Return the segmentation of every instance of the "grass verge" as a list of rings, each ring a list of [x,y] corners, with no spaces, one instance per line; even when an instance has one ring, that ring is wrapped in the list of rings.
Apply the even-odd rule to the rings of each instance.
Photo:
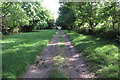
[[[63,38],[62,33],[63,32],[59,31],[59,37],[58,42],[61,43],[59,42],[64,42]]]
[[[119,45],[103,39],[91,36],[84,35],[71,31],[65,31],[71,41],[78,50],[82,51],[82,54],[85,60],[88,64],[90,64],[92,70],[96,73],[99,78],[118,78],[119,73],[120,75],[119,66],[119,61],[118,54],[120,54],[120,47]]]
[[[62,47],[66,46],[64,45],[66,44],[60,44],[57,46]]]
[[[42,51],[45,46],[47,46],[47,45],[53,37],[53,35],[54,35],[56,31],[54,30],[41,30],[37,32],[21,33],[12,35],[4,36],[3,35],[3,40],[0,41],[1,44],[2,42],[2,52],[3,64],[2,62],[3,70],[2,68],[3,72],[2,77],[5,78],[14,78],[18,77],[21,73],[23,73],[24,70],[25,72],[25,68],[30,64],[32,64],[35,59]]]
[[[62,53],[58,55],[54,57],[53,58],[54,62],[55,60],[55,64],[53,64],[57,66],[64,65],[65,65],[66,61],[65,62],[64,54]]]

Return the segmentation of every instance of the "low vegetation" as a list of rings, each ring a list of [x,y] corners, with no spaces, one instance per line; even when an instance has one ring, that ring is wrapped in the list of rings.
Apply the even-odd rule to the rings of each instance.
[[[0,43],[2,43],[2,52],[3,64],[2,62],[3,69],[2,67],[3,73],[3,78],[15,78],[19,76],[24,70],[25,72],[25,70],[29,64],[32,64],[35,58],[39,55],[40,55],[41,52],[45,46],[49,43],[56,31],[54,30],[41,30],[36,32],[22,33],[12,35],[4,36],[3,35],[3,40],[0,40]],[[45,36],[46,35],[48,36]]]
[[[67,80],[67,78],[66,74],[62,72],[58,69],[57,68],[53,68],[52,71],[52,72],[49,76],[49,78],[62,78],[63,80]]]
[[[54,57],[53,59],[55,62],[54,66],[55,65],[57,66],[64,65],[65,65],[66,61],[65,63],[65,59],[63,53],[60,53],[60,54]]]
[[[119,60],[118,56],[120,53],[120,46],[116,44],[106,40],[99,38],[91,36],[81,34],[71,31],[66,31],[67,34],[69,38],[77,49],[81,51],[81,53],[83,56],[86,62],[90,64],[91,65],[91,69],[96,73],[98,77],[103,78],[118,78],[118,74],[120,73],[119,71],[118,60],[119,62],[118,58]]]
[[[66,46],[64,45],[66,44],[60,44],[57,46],[62,47]]]
[[[59,37],[58,41],[59,43],[63,42],[63,38],[62,33],[63,32],[59,31]]]

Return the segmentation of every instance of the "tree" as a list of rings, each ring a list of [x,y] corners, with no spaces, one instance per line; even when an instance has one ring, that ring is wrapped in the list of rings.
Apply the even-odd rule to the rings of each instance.
[[[75,15],[74,11],[71,9],[69,4],[68,3],[64,3],[64,5],[61,5],[63,6],[59,8],[60,13],[59,11],[59,13],[60,15],[57,20],[56,23],[58,26],[62,26],[62,29],[72,29],[72,26],[76,18]]]
[[[119,3],[115,2],[103,2],[105,3],[101,2],[80,2],[76,3],[70,2],[68,3],[62,3],[62,4],[59,10],[60,12],[59,11],[59,16],[56,22],[57,25],[60,26],[64,27],[65,29],[69,29],[86,34],[93,34],[99,36],[108,38],[107,37],[109,36],[110,39],[116,39],[118,35],[119,37],[120,35],[120,23],[119,18],[120,20],[120,12]]]
[[[7,2],[8,3],[3,3],[2,6],[2,11],[4,15],[3,16],[3,21],[2,19],[3,23],[3,27],[2,25],[3,32],[5,32],[9,33],[9,30],[11,32],[15,26],[16,27],[26,25],[30,24],[29,23],[28,19],[29,19],[25,13],[25,11],[21,8],[22,4],[23,3],[19,3]]]
[[[29,32],[33,30],[47,28],[51,26],[48,26],[54,24],[53,22],[52,24],[52,19],[50,11],[43,7],[41,5],[39,2],[4,2],[2,5],[2,13],[3,11],[2,20],[3,24],[2,29],[4,30],[2,30],[4,34],[8,33],[9,35],[9,33],[20,32],[20,31],[25,32]]]

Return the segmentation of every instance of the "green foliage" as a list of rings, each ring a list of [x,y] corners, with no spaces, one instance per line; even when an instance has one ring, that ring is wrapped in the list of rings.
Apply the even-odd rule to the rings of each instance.
[[[29,24],[28,18],[29,19],[25,13],[25,11],[21,8],[22,4],[23,3],[17,3],[9,2],[7,3],[3,3],[2,6],[2,12],[4,13],[4,17],[5,17],[3,20],[3,25],[4,23],[5,27],[14,27],[18,26],[25,25]]]
[[[23,9],[25,10],[27,15],[29,16],[30,20],[30,25],[31,25],[38,29],[38,28],[41,29],[39,28],[44,28],[49,27],[48,23],[49,19],[50,21],[51,19],[50,11],[42,7],[40,3],[35,2],[33,3],[24,3],[24,5],[22,5]]]
[[[50,27],[54,24],[53,21],[54,23],[52,16],[51,18],[51,14],[50,11],[43,7],[41,5],[39,2],[3,2],[1,8],[2,6],[2,12],[3,12],[2,16],[3,20],[2,19],[3,24],[2,28],[3,30],[3,34],[9,33],[13,33],[13,28],[17,27],[21,29],[18,30],[25,32],[31,31],[34,30],[32,29],[37,30]]]
[[[58,26],[62,26],[62,29],[69,29],[67,28],[71,29],[76,17],[75,18],[75,14],[71,8],[67,7],[67,5],[70,5],[66,3],[66,4],[59,8],[60,14],[59,12],[60,15],[57,20],[56,23]],[[68,26],[69,26],[69,27],[68,28]]]
[[[39,57],[39,53],[41,53],[41,52],[46,45],[47,47],[47,45],[53,37],[53,35],[54,35],[56,31],[54,30],[39,30],[41,31],[26,33],[22,33],[13,35],[3,36],[3,40],[0,41],[0,42],[2,45],[2,56],[3,62],[2,64],[3,78],[14,78],[18,77],[21,73],[23,73],[24,70],[25,72],[26,67],[33,63],[33,62],[38,55]],[[48,36],[45,36],[46,35]]]
[[[61,54],[54,57],[53,59],[55,62],[54,66],[55,65],[60,66],[60,65],[64,65],[65,63],[65,59],[63,55],[63,53],[61,53]]]
[[[65,29],[68,29],[85,34],[90,34],[97,35],[97,36],[106,38],[111,39],[115,41],[116,41],[120,42],[119,41],[117,36],[120,36],[120,14],[119,3],[117,2],[76,2],[78,3],[71,2],[67,3],[67,2],[62,4],[59,10],[59,16],[56,22],[57,25],[60,26],[65,27]]]
[[[60,30],[59,33],[59,37],[58,42],[64,42],[62,33],[61,32]]]
[[[91,69],[97,74],[99,78],[118,78],[119,70],[119,61],[118,63],[119,58],[118,55],[119,57],[120,51],[120,46],[116,45],[118,44],[112,43],[109,41],[104,40],[100,38],[90,36],[86,36],[81,34],[79,34],[75,32],[70,31],[66,31],[67,34],[70,39],[76,48],[82,52],[81,54],[82,54],[86,62],[90,64],[91,65]]]
[[[65,44],[60,44],[57,46],[61,47],[65,47]]]

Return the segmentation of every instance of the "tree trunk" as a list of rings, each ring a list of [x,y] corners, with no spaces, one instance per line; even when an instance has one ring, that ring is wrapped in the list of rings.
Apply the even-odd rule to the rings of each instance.
[[[90,26],[88,30],[88,34],[91,34],[92,33],[93,25],[92,21],[90,20],[89,19],[89,24]]]

